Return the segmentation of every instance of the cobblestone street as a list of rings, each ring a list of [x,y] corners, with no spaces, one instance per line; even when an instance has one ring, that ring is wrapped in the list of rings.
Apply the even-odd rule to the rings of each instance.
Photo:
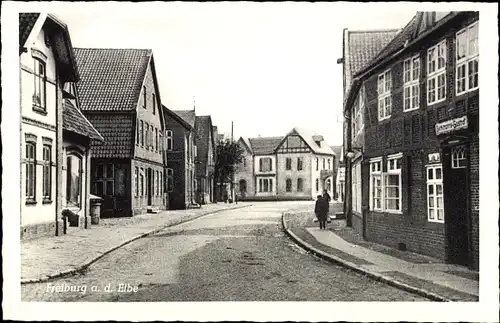
[[[204,217],[166,229],[154,235],[137,240],[103,257],[84,272],[77,275],[41,283],[22,285],[22,301],[255,301],[425,301],[426,299],[397,289],[317,258],[297,247],[282,233],[280,221],[282,211],[292,208],[309,207],[310,202],[284,203],[260,203],[248,208],[226,211]]]

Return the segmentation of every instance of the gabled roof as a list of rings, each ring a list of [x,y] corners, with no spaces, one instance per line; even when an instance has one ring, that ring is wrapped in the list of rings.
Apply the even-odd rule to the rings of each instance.
[[[335,155],[331,147],[327,145],[324,141],[321,147],[315,142],[314,138],[321,136],[314,132],[305,128],[298,127],[294,127],[287,135],[285,138],[291,135],[295,134],[300,136],[306,143],[312,151],[316,154],[324,154]]]
[[[171,110],[181,118],[194,129],[195,127],[196,117],[195,110]]]
[[[48,38],[53,47],[59,77],[62,83],[69,82],[74,82],[78,81],[80,77],[76,61],[75,55],[67,25],[52,14],[28,13],[19,13],[19,55],[23,54],[26,50],[27,43],[32,33],[38,34],[44,27],[48,32]]]
[[[101,158],[129,158],[133,157],[133,153],[135,134],[135,129],[133,119],[130,115],[120,114],[115,115],[107,114],[88,114],[87,118],[96,129],[100,133],[104,139],[104,143],[93,140],[91,143],[92,147],[92,157]]]
[[[145,76],[149,63],[152,58],[152,51],[149,49],[127,49],[83,48],[75,48],[77,62],[81,75],[81,80],[76,84],[79,92],[82,111],[111,111],[116,112],[132,111],[136,109]]]
[[[197,136],[196,135],[197,158],[201,167],[197,167],[197,173],[200,177],[205,174],[207,169],[208,155],[210,145],[214,146],[214,142],[213,133],[211,137],[210,135],[212,132],[212,122],[210,116],[196,116],[195,121],[195,129]],[[215,152],[213,149],[212,151],[214,154]]]
[[[103,137],[100,134],[94,127],[85,117],[77,107],[72,104],[70,100],[66,99],[63,102],[63,130],[70,131],[89,138],[99,141],[104,141]]]
[[[347,41],[349,65],[350,69],[348,72],[352,76],[367,64],[371,60],[397,35],[400,30],[398,29],[389,29],[387,30],[376,30],[354,31],[348,31],[348,37]]]
[[[278,136],[274,137],[265,137],[249,138],[250,147],[254,155],[272,155],[277,147],[282,141],[285,138],[282,136]]]
[[[24,47],[27,40],[34,26],[40,15],[40,13],[19,13],[19,43],[20,47]]]
[[[240,142],[245,146],[244,148],[251,154],[253,153],[251,147],[249,140],[242,137],[241,136],[238,140],[238,142]]]
[[[194,128],[190,125],[182,118],[176,113],[173,111],[167,108],[166,106],[162,105],[164,112],[165,116],[167,115],[173,118],[174,119],[185,128],[190,131],[194,130],[192,129]],[[168,122],[167,125],[168,127]]]

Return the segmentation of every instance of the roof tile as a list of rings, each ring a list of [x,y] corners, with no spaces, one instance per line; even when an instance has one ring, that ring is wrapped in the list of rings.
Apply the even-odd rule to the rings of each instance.
[[[195,128],[196,117],[195,110],[172,110],[172,112],[173,112],[179,116],[181,118],[193,128]]]
[[[69,131],[94,139],[98,141],[103,141],[103,137],[99,133],[92,125],[84,116],[77,107],[72,104],[70,100],[65,99],[63,103],[63,129]]]
[[[24,46],[37,20],[40,15],[39,13],[19,13],[19,44],[20,46]]]
[[[283,136],[278,136],[280,137],[265,137],[249,138],[248,140],[251,146],[252,152],[257,155],[270,155],[274,153],[274,151],[284,138]]]
[[[84,48],[75,48],[76,59],[81,78],[77,85],[82,111],[126,111],[135,110],[138,102],[141,89],[147,68],[152,52],[150,49],[106,49]]]
[[[132,158],[132,149],[134,142],[134,129],[132,117],[128,115],[114,115],[92,114],[87,114],[87,118],[94,126],[104,139],[104,143],[101,143],[95,140],[92,140],[92,156],[99,158]]]

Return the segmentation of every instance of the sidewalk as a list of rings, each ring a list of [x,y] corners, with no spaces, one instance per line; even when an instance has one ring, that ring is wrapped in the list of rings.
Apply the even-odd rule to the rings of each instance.
[[[164,228],[192,220],[202,216],[222,211],[250,206],[252,204],[239,202],[238,204],[229,204],[221,203],[204,205],[199,209],[178,210],[166,211],[156,214],[143,214],[132,217],[101,219],[99,224],[86,229],[69,230],[66,235],[40,238],[21,242],[21,284],[45,281],[52,278],[68,275],[82,270],[105,255],[116,249],[137,239],[160,231]]]
[[[479,273],[460,266],[445,263],[441,260],[410,252],[405,252],[381,245],[363,240],[353,229],[346,227],[345,220],[333,220],[328,226],[328,230],[319,230],[318,224],[313,222],[314,217],[311,211],[289,212],[283,214],[282,220],[285,231],[290,236],[300,245],[318,256],[408,291],[416,293],[433,300],[444,301],[479,301]]]

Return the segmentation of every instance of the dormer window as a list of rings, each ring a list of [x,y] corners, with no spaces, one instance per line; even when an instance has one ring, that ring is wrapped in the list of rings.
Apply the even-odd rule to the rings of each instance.
[[[320,141],[316,141],[316,143],[320,148],[321,146],[321,142]]]

